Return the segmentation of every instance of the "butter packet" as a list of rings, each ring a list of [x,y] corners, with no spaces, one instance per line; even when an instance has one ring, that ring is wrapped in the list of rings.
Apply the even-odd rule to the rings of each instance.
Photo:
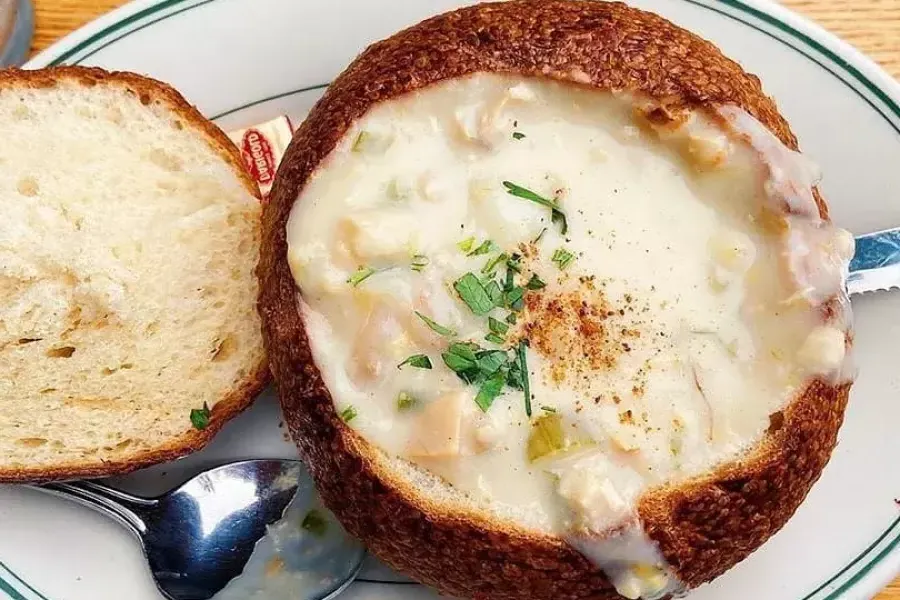
[[[271,191],[277,169],[291,139],[294,131],[291,121],[284,115],[277,118],[241,129],[234,130],[227,133],[228,137],[237,145],[247,169],[250,174],[259,186],[263,202],[267,199]]]

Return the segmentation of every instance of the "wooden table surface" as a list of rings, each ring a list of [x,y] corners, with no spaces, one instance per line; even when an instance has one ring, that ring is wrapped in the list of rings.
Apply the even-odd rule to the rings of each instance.
[[[874,59],[895,77],[900,78],[900,0],[783,0],[784,4],[812,19],[852,44]],[[34,0],[36,12],[36,30],[32,49],[33,53],[42,50],[61,37],[109,10],[125,4],[125,0]],[[875,600],[900,600],[900,578],[882,593]]]

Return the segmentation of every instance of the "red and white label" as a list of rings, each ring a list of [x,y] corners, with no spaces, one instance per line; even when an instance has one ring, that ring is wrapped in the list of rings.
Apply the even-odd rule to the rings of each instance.
[[[259,186],[264,201],[270,193],[277,169],[293,134],[293,128],[289,118],[282,116],[272,120],[245,128],[229,132],[228,135],[239,148],[247,170]]]

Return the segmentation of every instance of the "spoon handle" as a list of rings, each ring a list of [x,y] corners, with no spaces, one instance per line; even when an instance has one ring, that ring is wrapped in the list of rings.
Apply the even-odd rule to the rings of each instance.
[[[87,481],[77,481],[73,482],[51,483],[38,486],[29,486],[34,489],[73,501],[95,510],[123,524],[140,538],[145,534],[147,529],[146,520],[147,512],[157,505],[158,500],[137,497],[95,482]]]

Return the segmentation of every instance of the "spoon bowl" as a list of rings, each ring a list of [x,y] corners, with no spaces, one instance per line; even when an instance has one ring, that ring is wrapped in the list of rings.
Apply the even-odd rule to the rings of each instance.
[[[251,460],[228,464],[204,472],[164,495],[154,498],[142,498],[93,482],[52,483],[35,488],[80,502],[117,520],[133,532],[141,542],[156,584],[165,597],[174,600],[206,600],[213,597],[243,572],[260,539],[266,535],[270,525],[280,520],[300,489],[304,498],[298,498],[298,502],[309,503],[309,496],[315,493],[309,476],[302,464],[294,460]],[[339,561],[333,561],[334,579],[341,582],[353,579],[365,552],[348,545],[351,551]],[[296,590],[292,598],[326,599],[335,596],[336,586],[325,594],[317,590]]]

